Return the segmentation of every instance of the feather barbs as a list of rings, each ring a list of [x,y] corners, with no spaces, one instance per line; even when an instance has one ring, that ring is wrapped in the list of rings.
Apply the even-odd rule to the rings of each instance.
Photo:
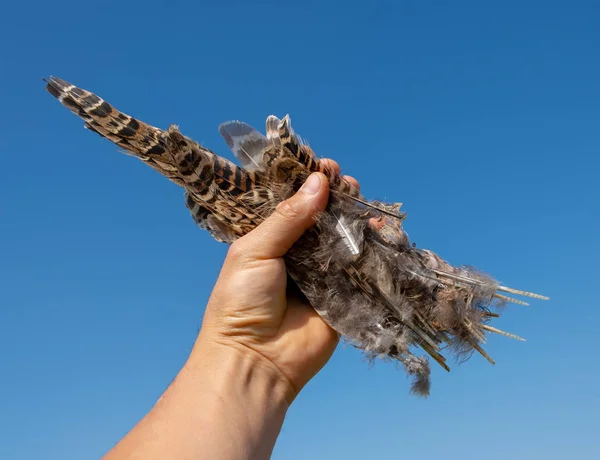
[[[231,243],[254,229],[284,200],[292,196],[312,172],[322,172],[329,178],[331,194],[326,211],[320,215],[314,228],[303,235],[285,256],[287,271],[314,308],[331,327],[368,356],[398,360],[413,379],[412,392],[426,397],[430,390],[430,368],[426,356],[415,356],[416,350],[422,349],[444,369],[450,370],[442,351],[449,350],[458,358],[476,351],[489,361],[494,362],[481,346],[486,340],[485,331],[523,341],[520,337],[487,324],[500,314],[490,310],[505,302],[526,303],[505,294],[518,295],[540,300],[548,300],[545,296],[504,286],[490,277],[470,268],[453,266],[432,251],[413,247],[403,225],[406,215],[400,211],[401,203],[385,203],[367,199],[351,184],[325,165],[308,145],[293,131],[289,114],[282,118],[271,115],[265,121],[266,135],[240,120],[219,125],[219,132],[242,166],[237,165],[217,155],[181,133],[175,125],[163,131],[120,112],[96,95],[52,76],[45,87],[59,102],[84,121],[86,127],[114,143],[184,189],[186,206],[198,226],[208,231],[216,240]]]

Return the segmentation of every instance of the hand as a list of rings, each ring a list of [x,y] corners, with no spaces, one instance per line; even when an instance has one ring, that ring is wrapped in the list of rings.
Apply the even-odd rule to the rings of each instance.
[[[326,324],[305,299],[293,294],[287,288],[287,276],[283,256],[299,237],[314,224],[314,217],[325,209],[329,192],[329,183],[324,175],[317,173],[309,177],[298,193],[278,206],[275,212],[254,230],[232,244],[206,309],[203,325],[198,341],[206,347],[222,347],[251,359],[282,381],[286,388],[286,398],[289,404],[306,383],[322,368],[332,355],[339,340],[337,333]],[[335,161],[323,160],[332,168],[339,172],[339,167]],[[353,178],[345,177],[358,188],[358,183]]]
[[[207,458],[223,460],[266,459],[270,457],[288,407],[303,386],[321,369],[331,356],[338,342],[338,335],[320,317],[306,301],[288,293],[286,268],[282,257],[293,244],[314,222],[315,215],[324,210],[328,199],[329,183],[323,174],[313,174],[297,194],[278,206],[277,210],[258,227],[232,244],[206,309],[203,325],[193,350],[184,366],[150,412],[106,455],[105,460],[185,458]],[[329,166],[339,172],[338,164],[328,160]],[[358,187],[354,178],[345,178]]]

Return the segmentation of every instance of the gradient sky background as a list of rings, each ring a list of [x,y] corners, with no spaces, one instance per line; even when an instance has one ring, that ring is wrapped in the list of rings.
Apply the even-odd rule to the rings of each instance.
[[[324,371],[312,381],[291,408],[274,453],[274,459],[399,459],[403,458],[522,459],[599,458],[600,371],[595,338],[600,320],[599,285],[600,163],[600,5],[595,1],[501,1],[246,2],[122,1],[9,2],[0,16],[1,158],[0,213],[0,459],[98,459],[146,413],[175,376],[191,348],[227,247],[196,228],[183,204],[183,192],[142,163],[118,153],[113,145],[81,127],[82,123],[45,92],[42,76],[56,75],[100,95],[124,111],[162,128],[176,122],[184,133],[231,158],[216,128],[222,120],[241,119],[261,128],[267,115],[291,113],[295,127],[321,155],[338,159],[345,173],[357,176],[367,197],[403,201],[409,235],[419,246],[431,248],[453,263],[469,263],[493,274],[506,284],[550,295],[551,302],[532,301],[532,307],[511,306],[495,325],[526,337],[527,343],[492,336],[486,349],[498,362],[493,368],[479,355],[447,374],[434,365],[432,395],[427,401],[411,397],[403,370],[380,362],[370,369],[358,352],[342,344]]]

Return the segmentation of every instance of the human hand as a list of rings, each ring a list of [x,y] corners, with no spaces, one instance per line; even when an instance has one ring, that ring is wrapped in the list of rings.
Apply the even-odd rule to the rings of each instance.
[[[289,405],[303,387],[325,364],[331,356],[338,342],[338,335],[324,322],[307,301],[290,293],[283,256],[294,243],[314,222],[314,217],[325,209],[329,193],[329,183],[323,174],[313,174],[297,194],[278,206],[276,211],[254,230],[232,244],[207,306],[201,330],[193,350],[183,368],[149,413],[106,455],[105,460],[181,458],[242,459],[269,458]],[[339,172],[339,166],[331,160],[326,160],[329,167]],[[358,188],[358,183],[351,177],[345,178]]]
[[[286,400],[290,403],[306,383],[322,368],[332,355],[339,340],[337,333],[326,324],[306,300],[290,292],[283,256],[300,236],[313,225],[315,216],[324,210],[328,200],[329,184],[324,175],[317,173],[311,176],[297,194],[279,205],[274,213],[255,229],[232,244],[206,309],[199,341],[206,347],[219,347],[253,360],[257,365],[276,376],[286,387]],[[339,172],[339,165],[331,160],[323,160],[332,168]],[[356,180],[346,175],[348,181],[358,187]]]

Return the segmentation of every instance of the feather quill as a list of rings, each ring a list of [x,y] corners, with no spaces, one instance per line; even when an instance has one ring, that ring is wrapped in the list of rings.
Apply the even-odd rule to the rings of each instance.
[[[420,348],[443,368],[449,370],[442,349],[464,359],[476,351],[490,362],[495,362],[482,347],[486,331],[521,340],[518,336],[500,330],[486,323],[500,315],[490,310],[507,302],[525,303],[500,293],[506,293],[544,300],[545,296],[504,286],[472,267],[455,267],[432,251],[414,247],[403,227],[405,214],[400,212],[400,203],[388,204],[369,200],[337,173],[325,167],[310,147],[301,141],[292,129],[289,115],[281,119],[271,114],[265,122],[266,136],[245,123],[236,121],[220,124],[219,131],[242,166],[237,166],[185,136],[174,126],[161,130],[120,112],[96,95],[52,76],[45,87],[63,105],[84,121],[84,126],[106,138],[184,189],[186,206],[195,222],[219,241],[231,243],[257,226],[274,210],[277,204],[293,195],[312,171],[320,171],[329,178],[331,191],[329,203],[313,229],[307,231],[285,256],[288,273],[321,317],[349,342],[364,352],[367,357],[399,361],[413,380],[411,390],[415,395],[426,396],[430,393],[430,369],[427,357],[414,355]]]

